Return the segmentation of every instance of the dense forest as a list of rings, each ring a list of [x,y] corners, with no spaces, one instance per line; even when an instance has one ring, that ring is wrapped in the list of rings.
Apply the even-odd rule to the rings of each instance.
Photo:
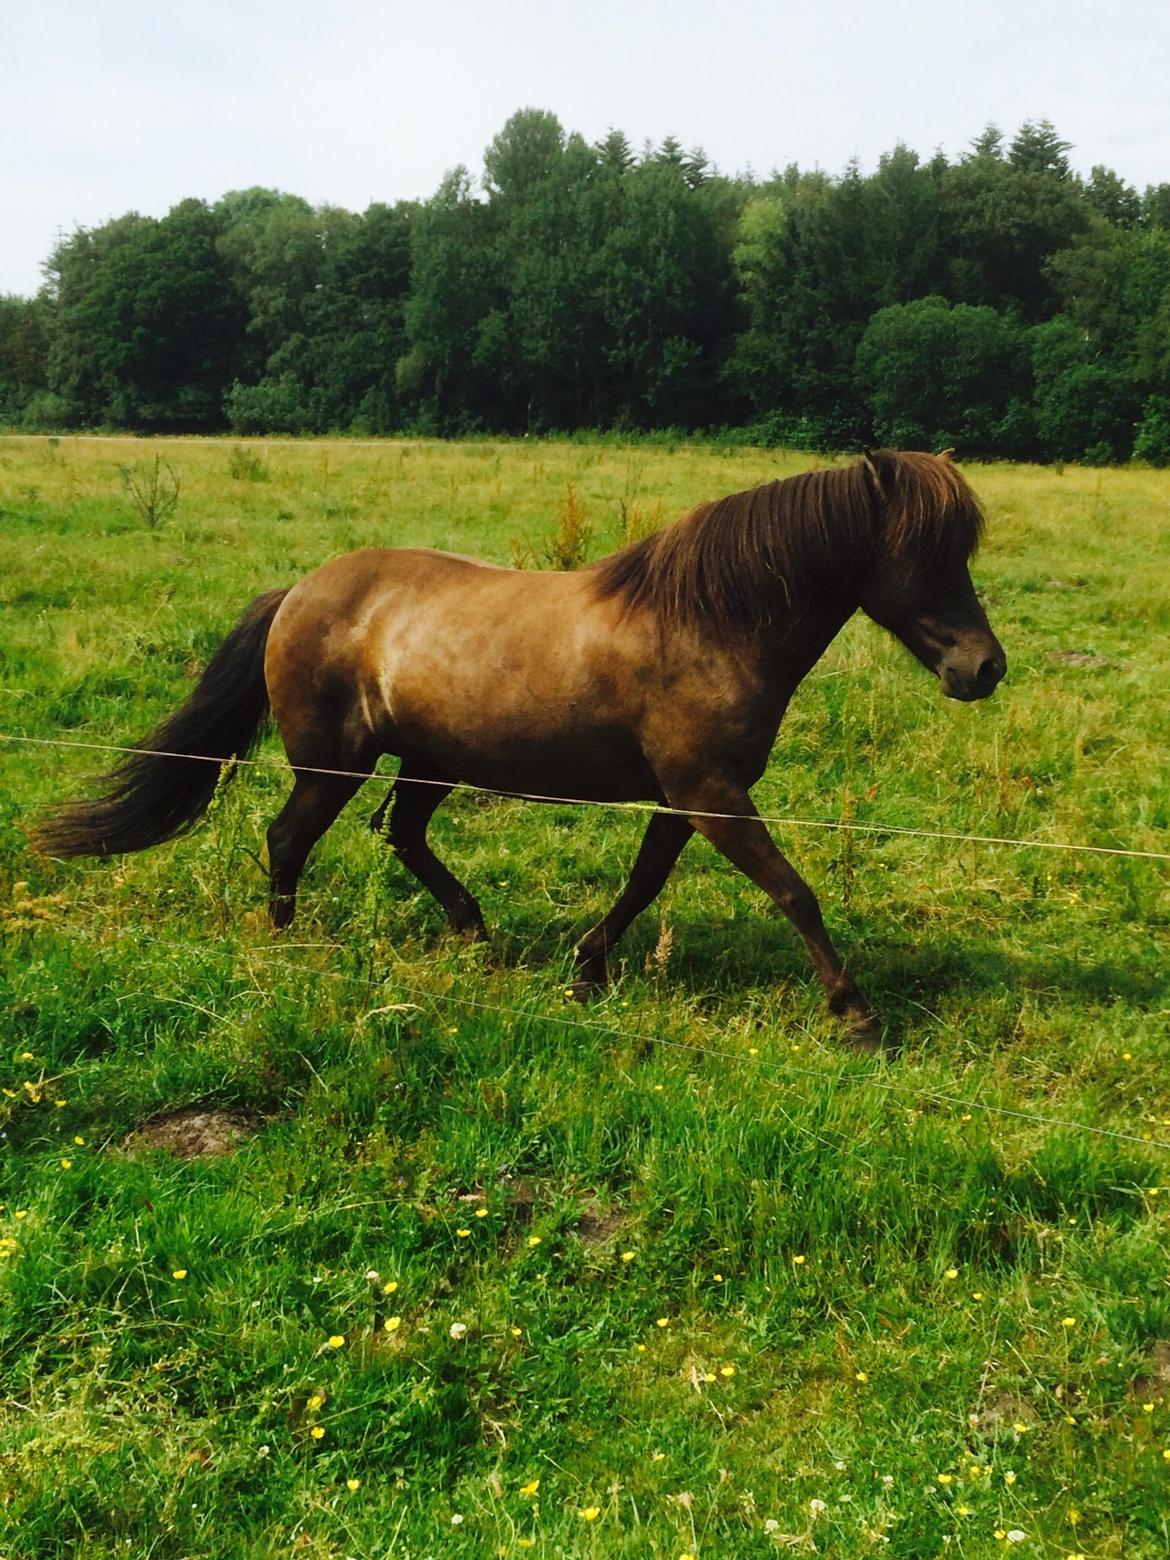
[[[1104,166],[1077,176],[1052,124],[1027,122],[1010,141],[990,125],[956,161],[895,146],[868,176],[853,164],[837,177],[792,166],[763,179],[724,176],[672,139],[636,154],[619,131],[592,146],[545,111],[517,112],[486,150],[481,181],[456,168],[429,201],[371,205],[361,216],[261,187],[178,204],[161,220],[132,213],[63,238],[45,263],[45,283],[36,298],[0,297],[0,422],[39,431],[100,426],[147,431],[505,433],[593,430],[738,430],[758,441],[837,450],[868,441],[920,447],[951,445],[967,456],[1170,463],[1170,183],[1138,192]]]

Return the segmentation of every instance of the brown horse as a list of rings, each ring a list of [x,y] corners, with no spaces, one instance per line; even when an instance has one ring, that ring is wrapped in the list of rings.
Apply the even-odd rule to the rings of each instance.
[[[308,854],[385,753],[401,757],[399,780],[371,822],[387,835],[402,862],[440,902],[454,927],[473,937],[485,933],[479,903],[434,855],[425,835],[432,813],[458,783],[547,798],[655,802],[674,810],[653,814],[624,892],[576,949],[576,989],[583,993],[604,984],[608,955],[633,918],[657,896],[691,833],[698,831],[774,900],[801,934],[833,1011],[845,1017],[851,1042],[873,1048],[882,1032],[828,937],[815,895],[774,844],[748,793],[764,770],[789,699],[842,626],[859,608],[898,637],[939,679],[947,697],[969,701],[990,695],[1006,672],[1005,658],[973,590],[968,565],[983,526],[978,502],[949,456],[877,450],[847,466],[813,471],[702,505],[669,527],[578,573],[525,573],[427,549],[363,550],[332,560],[293,587],[257,598],[219,648],[188,701],[107,777],[105,795],[50,814],[36,833],[39,848],[61,856],[137,850],[182,833],[206,809],[220,769],[180,755],[244,756],[253,748],[269,704],[296,774],[292,795],[268,831],[272,921],[278,929],[292,921],[298,880]]]

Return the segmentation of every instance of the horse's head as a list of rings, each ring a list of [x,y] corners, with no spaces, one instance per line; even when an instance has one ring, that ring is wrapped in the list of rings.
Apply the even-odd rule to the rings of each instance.
[[[1006,673],[1006,658],[975,593],[967,565],[981,534],[982,519],[977,500],[949,457],[883,450],[867,453],[863,459],[875,493],[878,546],[875,563],[864,584],[860,602],[861,610],[896,636],[939,679],[945,696],[968,702],[990,696]]]

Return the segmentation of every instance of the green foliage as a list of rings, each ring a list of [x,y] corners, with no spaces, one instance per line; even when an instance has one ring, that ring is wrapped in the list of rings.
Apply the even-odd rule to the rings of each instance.
[[[220,425],[222,399],[247,321],[242,303],[232,290],[218,244],[223,228],[217,216],[201,202],[187,199],[158,221],[131,215],[94,232],[82,230],[60,244],[49,261],[50,288],[56,307],[50,355],[50,387],[68,401],[80,423],[106,422],[146,430],[206,430]]]
[[[224,409],[230,429],[237,434],[293,434],[313,431],[310,414],[304,403],[302,386],[294,373],[286,372],[277,376],[263,378],[255,384],[233,383],[224,395]]]
[[[949,304],[937,296],[889,307],[872,316],[857,351],[857,380],[867,397],[875,437],[883,444],[914,448],[956,447],[969,456],[1019,452],[1020,429],[1009,426],[1008,439],[1003,432],[1009,409],[1028,397],[1027,338],[1017,323],[991,308]]]
[[[0,422],[17,423],[29,418],[31,426],[36,426],[37,410],[46,411],[47,382],[46,377],[51,322],[47,301],[42,297],[30,300],[0,295]]]
[[[1066,317],[1059,316],[1032,331],[1037,435],[1045,455],[1056,460],[1073,460],[1085,457],[1090,464],[1107,464],[1129,453],[1135,412],[1133,392],[1122,373],[1095,354],[1087,335]]]
[[[1134,457],[1155,466],[1160,467],[1170,466],[1170,397],[1153,396],[1146,401],[1134,441]]]
[[[59,242],[36,300],[0,300],[0,420],[31,428],[102,426],[266,434],[683,431],[749,427],[757,438],[833,451],[896,434],[902,441],[954,440],[971,453],[1127,459],[1146,400],[1170,395],[1170,184],[1138,193],[1102,164],[1083,180],[1072,171],[1069,146],[1047,120],[1027,121],[1010,140],[990,124],[955,162],[896,145],[868,175],[854,162],[837,177],[792,166],[763,179],[723,176],[673,136],[636,154],[616,128],[592,146],[543,108],[515,113],[486,148],[481,179],[457,167],[429,200],[352,213],[258,186],[228,193],[213,206],[184,200],[159,222],[132,213]],[[1052,374],[1041,343],[1033,379],[1022,332],[1065,318],[1086,334],[1080,358]],[[893,341],[895,309],[914,309],[924,332],[922,373],[911,369],[912,335]]]

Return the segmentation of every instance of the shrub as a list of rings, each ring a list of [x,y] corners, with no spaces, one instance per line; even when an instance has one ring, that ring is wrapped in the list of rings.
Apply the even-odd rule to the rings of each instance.
[[[264,378],[252,386],[235,381],[224,396],[224,412],[233,432],[240,434],[293,434],[313,431],[311,409],[306,405],[304,389],[292,374],[285,374],[272,378]]]
[[[1170,466],[1170,398],[1163,396],[1150,396],[1144,404],[1142,417],[1136,429],[1133,450],[1134,457],[1157,467]]]

